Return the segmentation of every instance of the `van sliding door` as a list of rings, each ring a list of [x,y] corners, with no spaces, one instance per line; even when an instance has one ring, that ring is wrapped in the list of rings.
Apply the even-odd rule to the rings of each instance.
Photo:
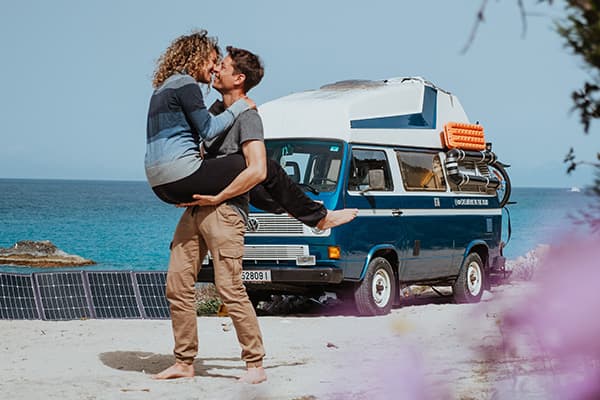
[[[402,212],[402,223],[406,237],[405,247],[406,253],[400,273],[400,281],[421,281],[442,278],[455,274],[452,262],[455,248],[456,229],[460,230],[460,222],[452,215],[451,200],[448,196],[444,196],[446,189],[446,185],[440,159],[437,153],[425,151],[411,150],[397,150],[396,155],[401,174],[404,193],[399,199],[397,206]]]

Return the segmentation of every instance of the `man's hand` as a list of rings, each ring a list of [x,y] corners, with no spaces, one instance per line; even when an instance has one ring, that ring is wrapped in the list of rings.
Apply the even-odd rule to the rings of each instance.
[[[199,148],[200,158],[203,159],[205,158],[206,152],[204,145],[204,142],[201,142]]]
[[[223,202],[219,197],[220,196],[194,194],[192,197],[197,200],[196,201],[185,203],[180,203],[176,205],[176,207],[183,208],[187,207],[200,206],[204,206],[217,205]]]
[[[256,185],[264,181],[267,175],[266,154],[266,149],[264,143],[259,140],[250,140],[243,143],[242,148],[244,156],[246,160],[247,166],[229,185],[218,194],[214,196],[210,195],[203,195],[195,194],[192,196],[196,201],[185,203],[177,204],[177,207],[203,206],[220,204],[227,200],[235,197],[247,192]]]

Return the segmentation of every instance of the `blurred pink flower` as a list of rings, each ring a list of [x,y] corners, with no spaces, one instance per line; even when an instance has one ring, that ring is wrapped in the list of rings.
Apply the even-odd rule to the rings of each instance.
[[[600,399],[600,236],[582,238],[574,235],[564,237],[557,245],[553,246],[542,261],[536,273],[536,281],[540,284],[537,290],[504,317],[504,325],[508,343],[517,342],[520,335],[532,333],[541,354],[547,357],[551,363],[553,370],[560,373],[560,379],[556,379],[557,390],[555,393],[559,399]]]

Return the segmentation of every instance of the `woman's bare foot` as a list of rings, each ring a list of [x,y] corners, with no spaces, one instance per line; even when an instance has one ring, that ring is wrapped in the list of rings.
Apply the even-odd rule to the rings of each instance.
[[[335,211],[328,210],[327,215],[319,221],[316,227],[321,230],[325,230],[331,228],[344,224],[351,221],[356,217],[358,213],[358,209],[343,209],[341,210],[333,210]]]
[[[258,384],[267,380],[266,372],[263,367],[249,367],[245,373],[237,380],[242,383],[253,384]]]
[[[193,365],[187,364],[180,362],[176,362],[175,364],[159,373],[152,376],[152,379],[158,380],[162,380],[182,378],[192,378],[194,375],[194,369]]]

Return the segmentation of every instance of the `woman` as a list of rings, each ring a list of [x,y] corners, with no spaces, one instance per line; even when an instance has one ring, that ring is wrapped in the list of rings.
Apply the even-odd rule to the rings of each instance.
[[[171,204],[189,203],[193,201],[192,194],[215,195],[225,189],[246,166],[243,154],[233,154],[217,158],[202,159],[200,152],[200,141],[215,137],[229,128],[239,114],[254,106],[253,102],[245,97],[237,101],[218,116],[212,116],[205,106],[198,82],[209,84],[221,54],[215,39],[207,36],[207,32],[203,30],[176,39],[159,59],[153,82],[155,90],[150,101],[147,130],[146,175],[153,190],[160,199]],[[293,182],[276,162],[269,160],[268,164],[271,172],[259,191],[261,197],[254,197],[253,203],[273,210],[282,211],[272,199],[278,199],[280,206],[305,224],[322,229],[326,229],[348,222],[356,216],[356,210],[344,210],[328,211],[320,204],[307,197]],[[294,196],[288,195],[292,188]]]
[[[210,160],[212,173],[223,172],[224,176],[217,176],[213,179],[207,179],[202,182],[203,186],[190,188],[190,196],[181,198],[164,189],[164,185],[184,180],[198,171],[210,167],[200,158],[199,145],[201,140],[213,138],[230,127],[239,114],[255,104],[249,100],[239,100],[228,109],[217,116],[212,116],[207,109],[198,82],[209,84],[213,70],[220,57],[220,51],[215,38],[209,37],[206,31],[199,31],[176,39],[159,59],[153,82],[155,90],[150,101],[147,128],[147,147],[145,161],[146,173],[148,181],[159,198],[166,202],[174,204],[192,200],[191,193],[216,194],[246,167],[242,155],[221,160]]]

